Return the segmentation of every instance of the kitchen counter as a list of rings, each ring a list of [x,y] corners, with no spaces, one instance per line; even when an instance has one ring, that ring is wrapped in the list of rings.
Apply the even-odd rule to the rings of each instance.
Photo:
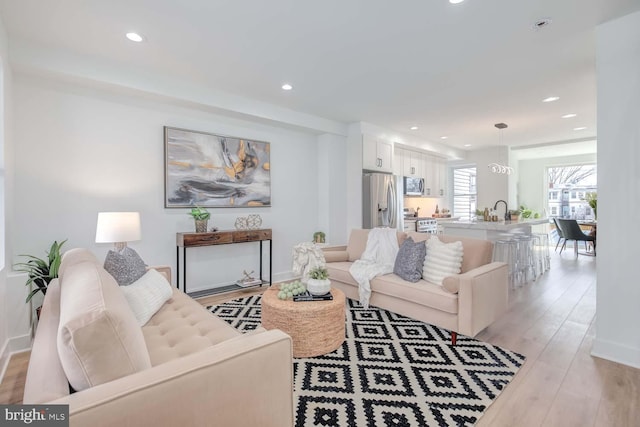
[[[441,224],[444,234],[464,237],[468,237],[486,240],[495,241],[499,239],[501,234],[510,232],[517,229],[526,234],[531,234],[531,227],[535,225],[548,224],[548,218],[542,218],[513,222],[509,221],[499,222],[471,221],[466,220],[460,221],[444,222]]]

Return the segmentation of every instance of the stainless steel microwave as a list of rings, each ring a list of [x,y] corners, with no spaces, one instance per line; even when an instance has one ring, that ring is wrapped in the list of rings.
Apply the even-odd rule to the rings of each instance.
[[[415,177],[411,177],[405,176],[403,179],[403,184],[404,190],[403,194],[409,196],[420,196],[424,195],[424,178]]]

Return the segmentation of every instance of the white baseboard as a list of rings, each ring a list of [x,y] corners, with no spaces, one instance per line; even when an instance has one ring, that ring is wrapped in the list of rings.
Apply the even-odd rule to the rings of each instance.
[[[10,353],[8,349],[9,340],[6,340],[0,352],[0,383],[1,383],[4,377],[10,358]]]
[[[0,353],[0,382],[2,382],[11,357],[14,353],[20,353],[31,349],[31,339],[30,335],[23,335],[25,336],[13,337],[6,341]]]
[[[640,349],[631,347],[613,342],[599,339],[596,338],[591,351],[591,355],[625,365],[640,369]]]

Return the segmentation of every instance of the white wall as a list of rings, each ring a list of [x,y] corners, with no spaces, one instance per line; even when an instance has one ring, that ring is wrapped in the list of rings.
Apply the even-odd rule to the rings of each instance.
[[[316,135],[217,115],[129,95],[110,93],[67,83],[17,74],[14,84],[15,140],[15,253],[43,254],[53,240],[70,239],[65,247],[90,247],[102,258],[111,246],[94,243],[97,212],[126,210],[141,211],[143,240],[131,244],[148,264],[170,264],[175,274],[175,232],[193,230],[193,222],[185,209],[163,209],[164,158],[163,125],[172,126],[271,142],[272,207],[211,209],[212,215],[209,226],[232,229],[236,218],[253,212],[261,215],[264,227],[273,229],[273,265],[274,279],[289,277],[291,266],[291,247],[300,241],[309,240],[320,225],[318,209],[318,139]],[[189,290],[230,282],[240,277],[243,270],[258,270],[258,244],[188,249]]]
[[[502,161],[508,159],[509,152],[507,147],[493,147],[486,149],[470,151],[464,161],[456,163],[467,165],[476,165],[477,201],[478,209],[482,210],[486,207],[492,210],[497,200],[506,200],[509,204],[509,209],[514,209],[513,204],[509,202],[509,182],[516,179],[516,175],[496,174],[491,172],[488,167],[488,164],[495,162],[499,157]],[[501,204],[498,208],[500,213],[504,208]]]
[[[596,154],[584,154],[580,155],[567,156],[548,158],[520,160],[517,164],[517,200],[518,206],[524,204],[529,208],[541,214],[547,208],[548,188],[547,168],[555,166],[564,166],[586,164],[594,164],[597,160]]]
[[[338,135],[324,134],[318,138],[318,189],[319,231],[331,230],[331,233],[326,235],[326,243],[333,245],[346,244],[349,232],[346,213],[348,200],[346,183],[347,179],[347,152],[346,137]],[[305,212],[306,208],[302,207],[301,211]]]
[[[6,195],[5,176],[5,139],[7,138],[6,127],[7,96],[6,91],[6,78],[8,70],[8,41],[2,20],[0,18],[0,131],[0,378],[2,377],[8,358],[8,340],[9,338],[8,329],[7,295],[5,246],[7,241],[5,229],[5,199]]]
[[[593,355],[640,368],[640,334],[637,329],[640,324],[640,294],[637,245],[640,240],[640,228],[631,220],[640,210],[640,124],[640,47],[640,11],[601,25],[596,31],[598,102],[598,229],[597,310],[596,337],[592,351]]]

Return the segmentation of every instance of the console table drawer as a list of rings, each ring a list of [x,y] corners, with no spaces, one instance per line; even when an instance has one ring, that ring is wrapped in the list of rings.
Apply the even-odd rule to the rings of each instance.
[[[177,246],[182,246],[186,247],[195,246],[205,246],[231,243],[234,241],[232,232],[215,232],[211,233],[177,233]]]
[[[233,232],[233,242],[246,242],[251,241],[268,240],[272,238],[272,234],[270,229],[261,229],[257,230],[247,230],[237,231]]]

